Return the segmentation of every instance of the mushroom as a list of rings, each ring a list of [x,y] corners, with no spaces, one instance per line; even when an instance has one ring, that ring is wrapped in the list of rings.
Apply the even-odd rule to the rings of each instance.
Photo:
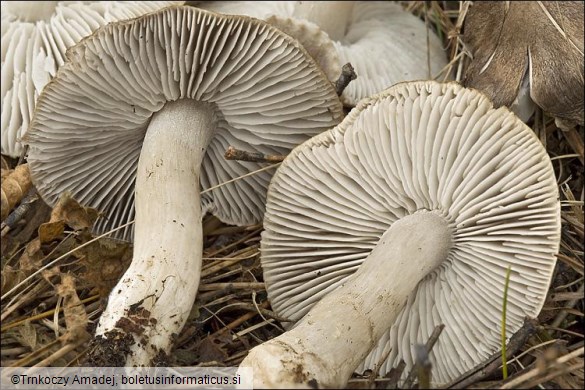
[[[190,7],[172,7],[131,21],[109,24],[67,51],[68,60],[40,96],[31,126],[25,138],[30,147],[28,159],[34,184],[48,204],[54,204],[62,191],[69,190],[80,203],[98,209],[107,217],[95,226],[100,233],[135,219],[133,262],[112,292],[97,329],[97,345],[104,345],[119,354],[100,356],[99,347],[91,357],[109,359],[103,364],[155,365],[157,359],[170,351],[172,337],[183,327],[195,298],[199,283],[202,251],[201,217],[208,211],[229,224],[252,224],[262,220],[267,186],[272,174],[265,169],[256,174],[249,174],[261,168],[260,163],[224,161],[223,154],[229,145],[268,154],[287,154],[295,145],[337,124],[342,118],[342,107],[333,87],[312,59],[295,40],[264,22],[246,17],[220,15]],[[133,235],[129,227],[117,237],[128,239]]]
[[[526,122],[534,111],[533,102],[554,116],[560,126],[584,125],[584,102],[583,98],[584,80],[584,3],[580,1],[546,2],[496,2],[474,2],[466,15],[463,39],[474,57],[466,72],[465,85],[482,90],[497,106],[511,106]]]
[[[404,10],[400,4],[384,1],[269,1],[263,2],[241,1],[213,1],[201,2],[197,6],[218,12],[247,15],[265,19],[301,41],[305,47],[312,46],[319,48],[318,57],[323,59],[321,64],[333,61],[328,65],[322,65],[332,81],[339,76],[339,64],[352,63],[358,77],[344,91],[342,98],[345,105],[353,106],[361,99],[367,97],[401,81],[433,78],[447,65],[445,52],[439,39],[419,18]],[[338,60],[330,54],[323,39],[315,32],[307,35],[306,31],[314,31],[315,24],[328,35],[336,51]],[[312,37],[319,37],[318,45],[312,42]]]
[[[66,50],[101,26],[113,21],[133,18],[159,9],[174,3],[183,3],[174,1],[104,1],[90,2],[68,1],[63,2],[53,1],[1,1],[1,40],[2,44],[1,59],[2,64],[1,77],[2,120],[0,129],[1,135],[1,152],[12,157],[18,157],[22,151],[20,139],[28,127],[34,109],[35,101],[42,89],[55,74],[57,68],[63,64]]]
[[[560,239],[560,209],[557,186],[549,157],[533,132],[505,107],[496,109],[483,94],[456,84],[425,81],[401,83],[358,104],[338,126],[299,145],[282,163],[269,186],[261,245],[261,259],[270,305],[279,316],[298,322],[291,330],[252,349],[240,366],[253,368],[255,387],[284,387],[301,385],[342,388],[355,370],[373,369],[388,352],[388,358],[381,368],[382,376],[403,358],[408,368],[413,367],[416,344],[424,344],[438,324],[446,326],[430,354],[434,384],[443,384],[475,366],[500,348],[503,291],[507,266],[511,266],[506,329],[508,336],[522,327],[525,316],[536,316],[542,307],[553,272]]]

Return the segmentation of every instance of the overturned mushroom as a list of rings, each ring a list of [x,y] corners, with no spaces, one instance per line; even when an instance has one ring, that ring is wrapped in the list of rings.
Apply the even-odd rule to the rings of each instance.
[[[212,1],[197,3],[200,7],[230,14],[243,14],[265,19],[301,41],[305,47],[315,47],[311,54],[321,59],[320,63],[332,81],[339,76],[339,64],[351,63],[354,67],[358,77],[352,81],[342,95],[342,99],[346,105],[353,106],[361,99],[367,97],[401,81],[432,78],[436,76],[446,64],[446,55],[438,38],[432,31],[428,31],[423,21],[401,8],[401,4],[385,1],[269,1],[264,2],[242,1]],[[334,46],[338,59],[331,54],[324,38],[315,31],[317,25],[328,37]]]
[[[269,154],[286,154],[296,145],[341,121],[342,108],[334,89],[314,62],[297,42],[270,25],[255,19],[220,15],[190,7],[174,7],[127,22],[110,24],[68,51],[68,60],[40,96],[27,140],[30,146],[29,161],[34,182],[42,196],[51,205],[66,188],[81,203],[102,211],[107,216],[96,227],[99,233],[133,220],[135,207],[134,257],[131,265],[111,294],[97,330],[98,342],[116,347],[116,343],[131,343],[130,349],[114,348],[121,356],[106,356],[106,364],[153,365],[153,358],[169,352],[173,335],[181,330],[195,298],[199,282],[202,250],[201,217],[209,211],[228,224],[256,224],[263,216],[266,189],[272,173],[265,170],[240,180],[230,181],[263,167],[258,163],[223,160],[223,152],[230,145]],[[131,238],[133,232],[127,228],[120,237]],[[99,362],[99,351],[91,357]]]
[[[478,364],[499,349],[503,286],[507,267],[511,266],[506,328],[509,335],[521,327],[525,316],[536,316],[543,305],[556,260],[560,236],[560,210],[557,187],[550,160],[535,134],[506,108],[494,109],[491,102],[479,92],[451,83],[427,82],[401,83],[369,99],[363,100],[337,127],[300,145],[285,159],[269,186],[261,247],[261,258],[269,299],[274,310],[283,317],[299,321],[292,330],[251,350],[241,365],[253,367],[256,387],[286,387],[301,384],[328,387],[342,387],[355,370],[371,369],[389,352],[380,374],[385,374],[403,358],[408,368],[413,366],[416,344],[423,344],[438,324],[446,326],[430,354],[435,384],[445,383]]]
[[[487,1],[473,3],[465,19],[464,38],[474,58],[466,72],[465,85],[479,89],[492,99],[496,107],[503,105],[510,107],[526,121],[533,114],[532,101],[555,117],[561,125],[584,124],[584,17],[584,3],[580,1],[553,2],[549,1],[527,1],[511,2]]]
[[[66,50],[100,27],[110,22],[137,17],[178,2],[168,1],[101,1],[91,2],[69,1],[1,1],[1,29],[2,51],[1,91],[0,98],[2,102],[1,137],[1,153],[17,158],[22,150],[20,139],[26,130],[32,117],[36,99],[43,88],[55,73],[57,68],[63,64]]]

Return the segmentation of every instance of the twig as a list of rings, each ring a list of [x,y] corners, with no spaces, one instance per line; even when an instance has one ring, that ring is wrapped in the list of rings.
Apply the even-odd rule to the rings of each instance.
[[[379,373],[379,371],[384,363],[385,362],[392,351],[392,348],[388,348],[388,349],[377,362],[368,378],[367,383],[367,387],[370,388],[373,384],[375,380]]]
[[[30,145],[24,145],[24,146],[18,160],[17,165],[22,165],[24,162],[25,158],[28,152],[29,146]]]
[[[238,332],[232,336],[232,341],[236,340],[240,337],[252,332],[262,327],[272,323],[276,320],[272,319],[268,319],[270,320],[265,320],[259,323],[253,325],[243,330]],[[261,309],[264,310],[266,309]]]
[[[46,367],[75,349],[78,347],[78,343],[68,343],[52,354],[47,357],[41,361],[35,364],[34,367]]]
[[[246,321],[250,319],[259,314],[257,310],[256,312],[249,312],[243,315],[237,319],[228,324],[214,333],[207,337],[214,338],[223,333],[232,330]],[[269,301],[265,301],[259,305],[259,308],[264,309],[268,308],[269,305]]]
[[[276,164],[269,165],[259,169],[240,176],[226,181],[206,189],[201,191],[201,195],[221,187],[237,181],[256,174],[262,172],[266,171],[270,169],[275,169],[281,164],[279,163],[274,163]]]
[[[1,237],[4,237],[6,233],[7,233],[16,226],[16,225],[24,216],[31,208],[33,203],[39,199],[39,196],[34,187],[31,187],[28,191],[21,202],[20,202],[19,206],[14,209],[1,224],[0,228],[1,230]]]
[[[45,312],[41,313],[22,319],[12,322],[1,327],[0,331],[3,332],[23,324],[28,321],[30,322],[46,318],[52,316],[56,311],[60,312],[64,309],[61,307],[57,309],[52,309]],[[99,295],[93,295],[81,301],[83,304],[91,302],[97,300],[99,297]]]
[[[582,137],[576,129],[573,127],[566,131],[562,132],[567,142],[573,150],[579,157],[579,160],[583,166],[584,162],[584,145]]]
[[[415,354],[416,360],[415,366],[417,367],[418,389],[429,389],[431,381],[431,371],[432,365],[429,358],[429,354],[427,351],[425,346],[421,345],[415,345]]]
[[[237,263],[243,260],[254,258],[258,253],[258,245],[254,245],[237,252],[235,256],[231,257],[227,257],[212,264],[204,268],[201,273],[201,278],[204,278],[213,274],[221,270]],[[245,253],[245,255],[241,254]],[[251,252],[253,253],[246,253]]]
[[[57,345],[61,342],[58,338],[48,343],[42,347],[32,352],[18,361],[12,363],[9,367],[20,367],[30,365],[34,361],[44,354],[50,351],[51,348]]]
[[[242,150],[237,149],[233,146],[229,146],[226,151],[224,156],[226,160],[232,160],[252,162],[278,163],[283,161],[286,156],[282,155],[266,155],[262,153],[258,152],[250,152]]]
[[[239,233],[257,230],[261,228],[263,224],[254,224],[256,225],[238,226],[226,226],[218,227],[208,232],[206,236],[229,235],[233,235]]]
[[[280,316],[271,310],[263,308],[258,305],[258,306],[251,304],[240,302],[239,302],[228,305],[232,307],[239,309],[243,309],[256,312],[260,312],[264,316],[269,317],[280,322],[293,322],[293,320]]]
[[[392,389],[397,388],[398,383],[406,366],[406,364],[403,359],[401,359],[396,367],[391,369],[389,372],[386,376],[388,378],[388,382],[386,386],[386,389]]]
[[[209,253],[204,254],[204,257],[214,257],[223,252],[236,246],[246,242],[248,240],[249,240],[255,236],[260,232],[260,228],[243,237],[229,244],[215,250]],[[204,270],[209,267],[203,267]],[[229,258],[225,259],[229,261]]]
[[[445,326],[444,324],[440,324],[435,327],[424,346],[427,354],[429,354],[436,343]],[[411,388],[415,378],[418,374],[419,368],[418,362],[414,364],[414,365],[408,375],[403,385],[403,388]]]
[[[334,84],[337,95],[340,96],[351,81],[356,79],[357,75],[353,67],[350,63],[345,63],[347,64],[343,65],[341,74],[337,81]]]
[[[526,373],[516,377],[503,384],[500,388],[503,389],[508,389],[522,387],[533,387],[535,384],[531,382],[529,385],[524,385],[524,383],[537,377],[539,374],[546,373],[546,380],[549,380],[555,377],[583,367],[582,362],[577,365],[577,367],[571,366],[567,369],[563,370],[558,366],[567,362],[572,359],[584,354],[584,347],[582,347],[558,358],[548,367],[545,368],[548,370],[543,372],[543,368],[535,367]]]
[[[581,298],[581,299],[574,299],[569,301],[563,308],[551,324],[552,327],[559,327],[566,317],[568,313],[567,309],[574,308],[577,303],[581,301],[584,291],[584,284],[581,284],[581,285],[577,291],[577,294],[579,294]]]
[[[223,290],[225,289],[230,291],[240,289],[253,289],[260,290],[265,289],[265,284],[262,282],[234,282],[232,283],[219,283],[201,284],[199,287],[199,291],[204,291]]]
[[[485,361],[462,375],[444,387],[459,389],[468,388],[470,385],[480,381],[494,372],[501,366],[501,353],[498,351]],[[511,337],[507,347],[507,358],[509,358],[525,345],[527,339],[537,332],[538,320],[532,318],[526,317],[523,326]]]

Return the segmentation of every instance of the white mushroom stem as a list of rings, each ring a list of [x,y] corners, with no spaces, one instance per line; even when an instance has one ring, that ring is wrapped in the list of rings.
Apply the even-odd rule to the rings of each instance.
[[[34,23],[35,22],[43,20],[49,20],[59,3],[58,1],[45,1],[39,2],[27,1],[17,2],[5,1],[1,2],[5,12],[9,14],[18,16],[23,21]]]
[[[354,1],[300,1],[295,8],[293,16],[300,19],[304,19],[314,23],[327,33],[330,39],[340,41],[344,38],[349,21],[352,15],[354,5]]]
[[[384,234],[376,246],[357,271],[341,286],[329,294],[313,307],[309,313],[291,330],[274,339],[255,347],[241,364],[242,367],[252,367],[254,374],[254,387],[297,387],[301,384],[315,386],[340,388],[346,385],[355,368],[360,364],[385,331],[391,326],[405,304],[409,295],[420,281],[446,259],[451,245],[451,228],[443,217],[433,212],[422,211],[396,221]]]
[[[110,295],[107,307],[102,315],[96,334],[103,335],[114,329],[133,335],[136,342],[131,348],[126,364],[130,366],[151,366],[152,358],[161,352],[169,353],[173,335],[178,335],[187,319],[198,289],[202,257],[202,237],[200,193],[200,168],[207,147],[214,133],[215,117],[212,105],[186,99],[168,103],[152,117],[143,144],[138,165],[135,193],[135,207],[136,211],[133,261],[130,266]]]

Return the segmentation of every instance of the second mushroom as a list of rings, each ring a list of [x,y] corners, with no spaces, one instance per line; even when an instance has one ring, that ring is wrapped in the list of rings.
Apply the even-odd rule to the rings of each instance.
[[[285,160],[270,184],[261,247],[262,266],[272,308],[281,316],[298,322],[293,329],[251,350],[241,366],[253,367],[256,387],[292,387],[300,384],[342,388],[357,367],[373,369],[383,361],[382,376],[403,359],[408,369],[413,366],[416,344],[424,344],[438,324],[446,325],[431,353],[433,384],[447,383],[500,349],[500,325],[506,268],[511,267],[506,329],[509,336],[522,326],[525,316],[536,316],[542,307],[553,272],[560,240],[560,209],[557,186],[549,157],[534,133],[506,108],[494,109],[492,103],[480,92],[451,83],[428,82],[401,83],[362,102],[335,128],[300,145]]]

